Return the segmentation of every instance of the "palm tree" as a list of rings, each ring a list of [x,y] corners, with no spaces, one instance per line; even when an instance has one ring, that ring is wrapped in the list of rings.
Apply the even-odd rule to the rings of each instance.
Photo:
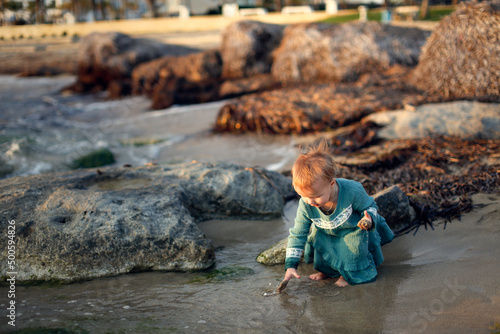
[[[100,2],[101,4],[100,8],[101,10],[101,14],[102,18],[100,19],[105,20],[106,20],[106,12],[105,7],[106,5],[105,0],[101,0]]]
[[[122,20],[125,19],[127,19],[127,14],[128,0],[121,0],[120,16]]]

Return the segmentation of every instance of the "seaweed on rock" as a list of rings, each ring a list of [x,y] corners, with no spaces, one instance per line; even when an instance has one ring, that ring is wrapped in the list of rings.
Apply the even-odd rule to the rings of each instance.
[[[375,73],[362,75],[356,83],[318,84],[296,87],[289,87],[245,96],[227,103],[221,109],[216,119],[215,131],[222,132],[244,133],[249,132],[283,134],[298,134],[333,129],[353,123],[373,112],[403,108],[406,104],[417,105],[427,102],[437,102],[436,98],[406,86],[405,81],[409,68],[402,66],[394,66],[382,73]]]

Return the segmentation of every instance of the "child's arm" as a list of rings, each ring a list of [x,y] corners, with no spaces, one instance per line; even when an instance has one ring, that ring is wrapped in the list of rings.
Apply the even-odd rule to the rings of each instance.
[[[353,210],[360,212],[365,219],[368,215],[371,218],[372,222],[371,228],[367,229],[368,231],[372,231],[376,229],[381,238],[381,246],[393,240],[394,234],[390,228],[387,224],[386,220],[378,212],[378,207],[374,199],[367,194],[362,185],[358,182],[358,187],[357,193],[353,200]]]
[[[301,259],[304,253],[305,246],[310,229],[311,221],[307,213],[307,208],[305,203],[302,199],[299,201],[299,205],[297,209],[297,214],[295,219],[295,223],[294,227],[290,229],[290,233],[288,239],[286,251],[285,268],[286,270],[290,268],[297,269]]]

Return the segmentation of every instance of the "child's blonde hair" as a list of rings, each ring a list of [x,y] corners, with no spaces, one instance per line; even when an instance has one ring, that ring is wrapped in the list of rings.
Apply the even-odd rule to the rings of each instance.
[[[293,185],[295,189],[310,189],[313,183],[320,179],[323,179],[329,182],[334,180],[337,170],[337,166],[330,152],[329,147],[326,141],[322,141],[317,146],[308,148],[308,151],[299,155],[292,168]]]

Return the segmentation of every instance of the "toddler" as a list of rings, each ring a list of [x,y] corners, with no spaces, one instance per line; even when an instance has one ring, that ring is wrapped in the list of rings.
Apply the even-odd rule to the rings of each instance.
[[[342,287],[354,284],[368,283],[377,279],[377,266],[384,261],[380,246],[393,240],[394,235],[383,217],[378,214],[376,202],[369,196],[359,182],[336,177],[336,165],[326,143],[321,144],[300,155],[293,165],[292,172],[294,189],[301,196],[294,225],[288,238],[285,266],[286,272],[284,282],[288,282],[293,277],[300,278],[296,270],[303,254],[307,263],[312,263],[316,272],[308,277],[313,280],[321,280],[330,277],[339,277],[335,284]]]

